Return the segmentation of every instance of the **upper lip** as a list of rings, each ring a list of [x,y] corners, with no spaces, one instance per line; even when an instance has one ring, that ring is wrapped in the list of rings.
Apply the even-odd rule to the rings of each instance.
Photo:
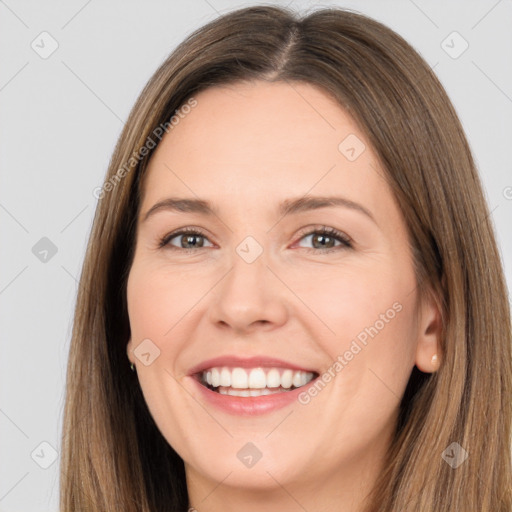
[[[189,375],[194,375],[214,367],[237,367],[246,368],[271,367],[288,368],[297,371],[302,371],[316,373],[316,371],[300,365],[291,362],[276,358],[272,358],[264,356],[255,356],[244,358],[233,355],[225,355],[203,361],[193,367],[189,371]]]

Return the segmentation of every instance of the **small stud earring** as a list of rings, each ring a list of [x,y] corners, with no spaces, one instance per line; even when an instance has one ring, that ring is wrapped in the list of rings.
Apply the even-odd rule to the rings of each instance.
[[[130,367],[132,371],[135,371],[135,368],[133,363],[130,363]]]
[[[438,365],[438,355],[436,354],[435,353],[432,357],[431,362],[433,366],[437,367]]]

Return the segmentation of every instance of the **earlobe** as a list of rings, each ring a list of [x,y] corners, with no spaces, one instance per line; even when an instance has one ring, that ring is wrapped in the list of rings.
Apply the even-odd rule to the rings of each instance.
[[[128,341],[127,346],[127,356],[130,363],[134,364],[134,360],[132,346],[132,340],[131,337]]]
[[[419,312],[418,335],[415,364],[420,371],[427,373],[431,373],[435,372],[439,369],[442,358],[441,347],[442,323],[441,313],[436,300],[432,298],[423,303]]]

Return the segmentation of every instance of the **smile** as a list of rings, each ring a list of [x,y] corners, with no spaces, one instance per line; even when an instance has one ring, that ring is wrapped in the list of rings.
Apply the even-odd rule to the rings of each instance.
[[[203,370],[199,375],[201,384],[211,390],[220,394],[241,397],[255,397],[288,392],[308,384],[315,376],[315,372],[310,372],[277,367],[256,367],[252,368],[230,367],[214,367]]]

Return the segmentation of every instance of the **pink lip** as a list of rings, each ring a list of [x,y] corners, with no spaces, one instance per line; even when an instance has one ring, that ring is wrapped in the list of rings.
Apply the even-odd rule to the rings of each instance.
[[[311,372],[319,376],[317,372],[280,359],[257,356],[242,358],[235,356],[222,356],[204,361],[191,368],[188,375],[193,385],[197,387],[203,398],[212,405],[229,413],[239,415],[255,415],[267,413],[280,409],[297,401],[298,395],[314,383],[315,378],[305,386],[288,391],[255,397],[241,397],[219,394],[200,383],[200,375],[204,370],[215,367],[234,367],[249,368],[264,367],[287,368],[297,371]]]
[[[255,356],[247,358],[241,358],[237,356],[222,356],[204,361],[193,367],[189,370],[188,375],[192,375],[200,373],[205,370],[215,367],[240,367],[245,368],[268,367],[277,367],[288,368],[297,371],[302,371],[316,373],[315,370],[305,368],[289,362],[279,359],[260,356]]]
[[[226,412],[237,415],[257,415],[272,412],[298,401],[298,395],[315,382],[315,378],[308,385],[289,391],[255,397],[243,397],[224,395],[211,390],[203,385],[195,377],[189,377],[197,388],[206,401],[215,407],[221,409]]]

